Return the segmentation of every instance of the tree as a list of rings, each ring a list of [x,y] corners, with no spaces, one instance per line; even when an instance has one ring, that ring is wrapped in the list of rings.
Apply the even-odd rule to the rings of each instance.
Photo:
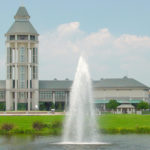
[[[149,108],[149,104],[146,102],[142,101],[137,105],[137,109],[148,109]]]
[[[57,109],[59,111],[63,110],[62,109],[62,105],[63,104],[59,103]]]
[[[115,110],[119,104],[116,100],[110,100],[106,105],[107,110],[108,109]]]
[[[52,101],[51,105],[51,109],[55,109],[55,105]]]
[[[0,111],[5,111],[6,104],[4,102],[0,102]]]

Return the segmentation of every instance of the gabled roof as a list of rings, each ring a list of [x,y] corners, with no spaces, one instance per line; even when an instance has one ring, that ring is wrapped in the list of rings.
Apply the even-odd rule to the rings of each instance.
[[[123,78],[107,79],[97,80],[93,81],[93,88],[119,88],[117,89],[124,88],[136,88],[149,89],[149,87],[145,85],[134,79],[125,77]],[[39,83],[39,88],[42,89],[67,89],[71,88],[71,86],[73,81],[69,80],[40,80]]]
[[[6,81],[4,80],[0,80],[0,89],[5,89],[6,87]]]
[[[9,34],[16,34],[14,33],[18,34],[18,33],[22,34],[26,33],[24,34],[38,34],[34,27],[32,25],[29,20],[30,17],[25,7],[22,6],[20,7],[19,8],[15,16],[14,15],[15,21],[6,34],[6,35]]]
[[[94,87],[97,88],[149,88],[149,87],[138,81],[132,78],[125,77],[123,78],[116,78],[106,79],[102,79],[98,81],[94,81]]]

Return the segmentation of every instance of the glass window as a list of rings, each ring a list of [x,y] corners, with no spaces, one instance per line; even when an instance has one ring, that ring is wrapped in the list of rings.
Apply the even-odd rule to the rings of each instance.
[[[26,48],[22,47],[20,49],[20,62],[25,62],[25,49]]]
[[[33,79],[37,79],[38,77],[38,68],[35,66],[33,66],[32,69],[32,77]]]
[[[52,101],[52,91],[40,91],[40,99],[49,99],[50,100],[51,99]]]
[[[19,99],[23,99],[27,98],[27,93],[23,92],[19,92]]]
[[[33,48],[32,57],[32,63],[37,63],[38,62],[37,59],[37,54],[38,56],[37,52],[38,54],[38,49],[37,48]]]
[[[30,40],[35,40],[35,36],[34,35],[30,35]]]
[[[19,81],[20,85],[19,87],[21,88],[25,88],[25,67],[24,66],[20,66],[20,77],[19,75],[20,83]]]
[[[28,40],[28,35],[17,35],[17,40]]]
[[[4,91],[0,91],[0,99],[5,99],[5,92]]]
[[[58,101],[65,101],[65,91],[55,91],[55,100]]]
[[[10,40],[15,40],[15,35],[10,35]]]
[[[12,66],[8,66],[7,69],[7,79],[12,79]]]
[[[7,48],[7,63],[12,63],[12,49],[11,48]]]

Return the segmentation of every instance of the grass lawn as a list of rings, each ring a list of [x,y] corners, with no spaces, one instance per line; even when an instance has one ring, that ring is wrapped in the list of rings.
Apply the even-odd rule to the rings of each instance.
[[[110,132],[115,133],[150,133],[150,115],[144,115],[128,114],[111,114],[109,115],[103,115],[98,118],[99,126],[99,127],[102,131],[110,133]]]
[[[24,129],[31,129],[32,127],[33,122],[35,121],[39,121],[45,124],[50,124],[56,121],[57,121],[57,120],[62,122],[62,121],[64,117],[65,116],[60,115],[60,116],[58,115],[56,116],[0,116],[0,126],[4,123],[11,123],[15,125],[16,127]]]
[[[16,134],[14,133],[23,134],[56,134],[61,134],[62,129],[62,125],[64,118],[63,114],[58,116],[0,116],[0,134]],[[116,115],[110,114],[106,114],[108,115],[104,115],[98,116],[98,123],[100,131],[104,133],[146,133],[150,134],[150,115],[133,115],[135,114],[129,115],[120,115],[114,114]],[[36,121],[42,122],[46,126],[40,130],[33,129],[32,124]],[[14,126],[14,128],[13,129],[9,131],[5,130],[2,129],[2,126],[7,123],[8,124],[13,124]],[[61,126],[56,124],[58,124],[61,123]]]

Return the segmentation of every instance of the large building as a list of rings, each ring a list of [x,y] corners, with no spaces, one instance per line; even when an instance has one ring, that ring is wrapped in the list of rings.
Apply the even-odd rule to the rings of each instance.
[[[48,110],[52,102],[56,104],[56,108],[60,103],[65,109],[69,102],[69,94],[71,89],[72,81],[67,79],[65,80],[55,80],[43,81],[38,79],[38,43],[39,45],[38,38],[39,34],[37,32],[29,21],[30,17],[25,7],[20,7],[14,17],[15,21],[6,34],[7,62],[7,76],[6,81],[2,80],[0,82],[0,103],[6,105],[6,111],[15,110],[21,110],[19,109],[31,110],[46,109]],[[149,102],[149,87],[148,87],[134,79],[125,77],[118,79],[104,79],[93,81],[93,87],[94,103],[100,108],[105,110],[105,106],[110,99],[114,99],[121,103],[125,103],[136,104],[141,101],[145,101]]]

